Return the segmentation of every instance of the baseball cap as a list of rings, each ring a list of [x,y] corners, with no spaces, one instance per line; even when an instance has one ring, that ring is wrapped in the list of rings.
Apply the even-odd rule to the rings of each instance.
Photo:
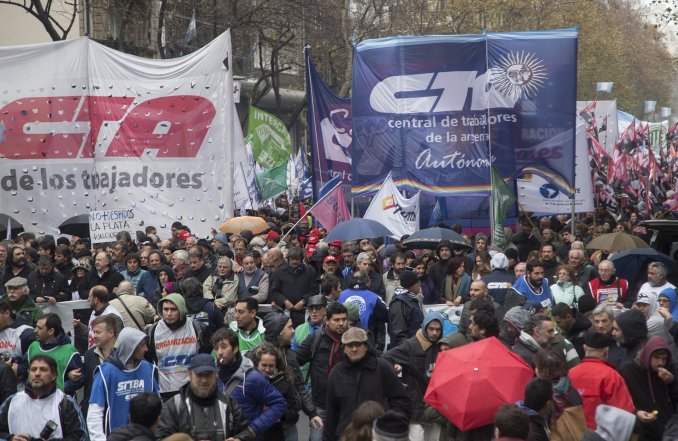
[[[318,237],[314,236],[308,236],[307,241],[308,244],[317,244],[319,241]]]
[[[324,263],[328,262],[332,262],[337,263],[338,260],[334,256],[330,255],[324,257],[323,261]]]
[[[215,363],[209,354],[196,354],[191,360],[189,366],[189,370],[197,374],[208,372],[216,372],[217,370]]]
[[[367,343],[367,336],[366,331],[362,329],[357,327],[352,327],[342,334],[342,344],[359,343]]]
[[[330,241],[329,243],[328,241],[328,246],[332,246],[340,248],[342,247],[342,242],[340,241]]]
[[[306,248],[306,255],[308,258],[312,257],[315,252],[317,249],[317,247],[313,245],[307,245]]]
[[[181,240],[184,241],[185,241],[192,235],[187,230],[183,230],[179,232],[177,237]]]
[[[639,293],[635,302],[635,303],[646,304],[650,304],[652,303],[650,297],[645,293]]]

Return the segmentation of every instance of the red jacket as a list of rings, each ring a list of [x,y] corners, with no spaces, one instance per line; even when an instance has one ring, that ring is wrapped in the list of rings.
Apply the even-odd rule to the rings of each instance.
[[[619,408],[635,414],[633,402],[625,381],[612,365],[603,360],[595,358],[584,358],[580,364],[570,369],[568,373],[573,385],[578,391],[582,397],[585,416],[588,428],[595,430],[597,426],[595,420],[596,409],[598,405],[604,404]]]

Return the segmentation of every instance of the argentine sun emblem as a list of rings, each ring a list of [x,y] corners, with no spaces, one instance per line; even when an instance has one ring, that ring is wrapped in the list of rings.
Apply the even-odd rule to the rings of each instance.
[[[490,68],[490,82],[497,91],[506,97],[510,97],[514,99],[525,98],[532,98],[542,88],[547,77],[543,61],[534,54],[523,51],[519,52],[511,52],[501,57],[496,67]]]

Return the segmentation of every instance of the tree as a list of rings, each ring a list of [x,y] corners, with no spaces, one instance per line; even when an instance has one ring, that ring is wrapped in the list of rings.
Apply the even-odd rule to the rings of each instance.
[[[48,34],[53,41],[65,40],[70,32],[75,22],[78,15],[78,5],[77,0],[63,0],[54,2],[54,0],[0,0],[0,4],[4,4],[13,5],[21,8],[34,17],[41,23]]]

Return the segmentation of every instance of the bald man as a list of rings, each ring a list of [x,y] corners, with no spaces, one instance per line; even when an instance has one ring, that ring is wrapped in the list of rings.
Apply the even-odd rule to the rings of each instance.
[[[462,310],[458,326],[458,332],[464,335],[469,342],[472,340],[469,328],[470,324],[470,318],[472,313],[479,305],[486,304],[491,305],[494,310],[495,315],[499,318],[500,309],[500,305],[489,295],[489,291],[486,282],[480,280],[476,280],[471,283],[469,291],[470,298],[471,300],[465,303]]]

